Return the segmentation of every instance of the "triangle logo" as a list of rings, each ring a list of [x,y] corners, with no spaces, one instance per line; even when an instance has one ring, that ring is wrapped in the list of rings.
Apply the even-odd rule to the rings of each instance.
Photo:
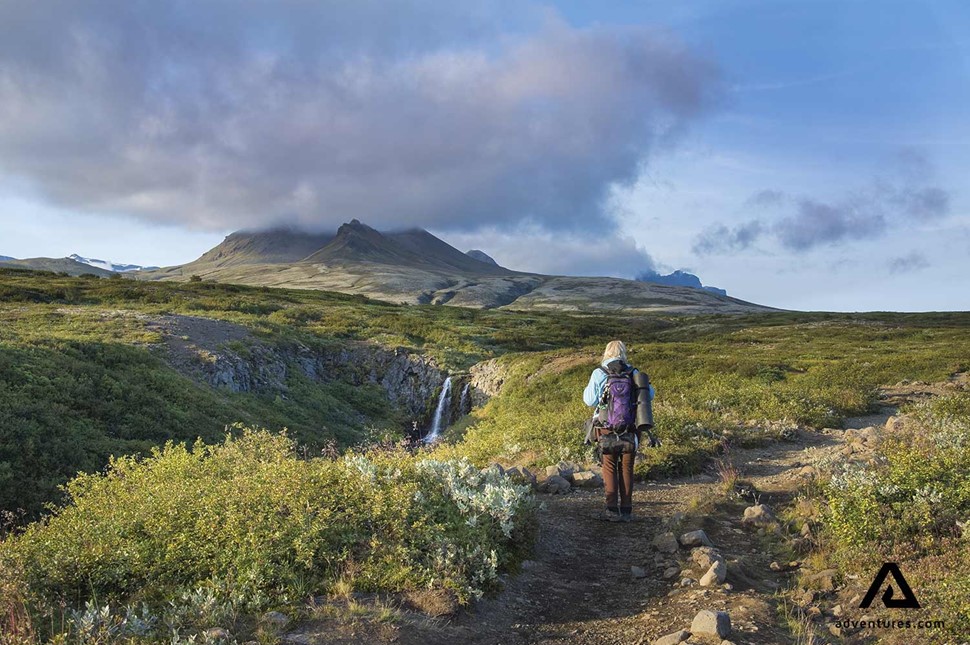
[[[858,608],[868,608],[871,604],[882,587],[887,577],[891,575],[893,580],[887,587],[881,598],[885,608],[904,608],[919,609],[920,605],[911,588],[905,579],[898,565],[891,563],[884,563]],[[894,598],[894,584],[901,594],[903,598]]]

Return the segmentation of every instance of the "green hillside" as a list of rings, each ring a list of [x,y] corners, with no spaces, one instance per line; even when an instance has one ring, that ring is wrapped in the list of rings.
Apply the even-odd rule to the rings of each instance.
[[[581,425],[589,412],[579,396],[606,340],[625,339],[634,363],[650,374],[658,392],[654,410],[663,448],[649,451],[636,468],[648,479],[700,471],[724,446],[783,440],[794,426],[824,427],[874,407],[877,385],[906,380],[938,381],[970,368],[970,314],[882,314],[770,313],[742,316],[596,316],[395,305],[350,295],[196,282],[147,282],[0,269],[0,507],[27,513],[12,520],[20,527],[52,502],[50,517],[0,541],[0,566],[8,581],[0,590],[8,611],[0,624],[43,624],[47,634],[72,633],[82,642],[154,642],[150,638],[97,636],[99,629],[134,630],[150,613],[183,637],[200,633],[217,618],[255,634],[247,616],[323,592],[441,593],[461,604],[488,591],[528,553],[535,509],[527,488],[479,468],[494,462],[533,467],[591,456],[581,442]],[[409,417],[379,386],[352,384],[353,372],[335,372],[317,380],[290,375],[277,392],[238,391],[200,381],[192,365],[173,361],[165,343],[203,342],[159,326],[172,319],[211,322],[238,335],[222,342],[240,356],[296,356],[294,348],[352,352],[364,347],[405,350],[455,374],[492,358],[505,385],[488,403],[452,425],[441,444],[414,452],[393,445],[408,432]],[[50,627],[66,617],[61,601],[76,609],[95,598],[117,609],[106,618],[71,613],[70,627]],[[90,619],[94,636],[77,633]]]
[[[294,378],[285,397],[233,392],[202,386],[165,362],[159,351],[160,337],[149,325],[152,316],[183,314],[227,321],[250,330],[260,342],[279,347],[362,341],[432,355],[446,370],[463,370],[480,361],[501,355],[513,377],[503,395],[460,425],[466,433],[459,451],[481,462],[501,457],[536,465],[581,455],[583,448],[573,439],[586,412],[578,396],[605,340],[623,337],[632,347],[634,360],[652,374],[660,394],[656,405],[661,431],[679,439],[668,443],[677,463],[694,464],[688,457],[713,445],[709,438],[692,439],[692,429],[720,430],[766,419],[820,425],[866,410],[875,385],[905,378],[931,380],[965,368],[970,346],[967,314],[884,315],[774,314],[740,317],[608,317],[396,305],[341,294],[202,283],[174,283],[104,280],[5,270],[0,273],[0,507],[37,512],[43,503],[59,498],[55,488],[77,472],[99,470],[110,455],[141,453],[168,440],[219,440],[227,425],[237,422],[273,429],[289,428],[297,440],[315,450],[333,440],[341,447],[381,434],[403,435],[405,421],[376,387],[355,388],[337,380],[320,384]]]

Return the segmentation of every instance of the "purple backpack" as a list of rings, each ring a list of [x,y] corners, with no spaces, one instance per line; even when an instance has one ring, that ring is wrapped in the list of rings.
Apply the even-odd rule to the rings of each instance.
[[[604,371],[608,374],[601,401],[600,420],[603,425],[616,432],[632,430],[635,422],[636,398],[636,388],[633,381],[631,368],[618,359],[607,365]]]

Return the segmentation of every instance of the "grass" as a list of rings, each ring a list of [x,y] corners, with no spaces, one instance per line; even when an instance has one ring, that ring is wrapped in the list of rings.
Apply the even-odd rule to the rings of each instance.
[[[746,316],[598,316],[396,305],[340,294],[205,283],[156,283],[0,270],[0,508],[25,508],[34,518],[49,503],[49,517],[24,528],[22,519],[0,544],[0,622],[29,643],[56,633],[104,643],[106,630],[131,634],[166,621],[187,638],[223,615],[239,621],[275,601],[291,604],[314,593],[345,595],[356,590],[400,592],[445,607],[452,597],[465,601],[490,588],[495,572],[520,558],[528,547],[528,511],[501,514],[509,500],[469,483],[488,462],[538,467],[564,460],[585,462],[592,450],[582,445],[582,423],[590,413],[579,396],[607,340],[625,339],[634,364],[649,374],[658,391],[654,412],[663,448],[645,450],[636,472],[649,479],[702,471],[727,447],[781,439],[796,425],[822,427],[873,409],[877,385],[906,380],[936,381],[970,367],[970,314],[817,314],[776,312]],[[145,322],[164,314],[184,314],[233,322],[266,346],[308,345],[336,348],[352,340],[429,355],[450,372],[464,371],[480,360],[497,358],[506,382],[500,395],[453,426],[431,456],[391,452],[362,455],[358,443],[402,435],[404,420],[378,388],[290,377],[285,398],[212,389],[173,369],[158,350],[162,337]],[[965,546],[952,527],[966,518],[965,462],[924,442],[927,435],[883,447],[888,470],[873,475],[906,492],[909,511],[866,490],[825,498],[828,539],[849,560],[866,541],[879,540],[889,551],[870,550],[869,557],[911,558],[921,588],[938,587],[940,597],[970,598],[956,572],[970,572],[970,565],[940,555]],[[927,428],[964,417],[967,404],[948,400],[922,416]],[[237,431],[224,443],[226,427],[235,424],[291,430],[288,436]],[[880,522],[851,522],[856,507],[871,510],[875,498]],[[726,491],[737,478],[726,460],[719,472]],[[231,350],[244,356],[251,346],[235,340]],[[329,457],[307,458],[331,446]],[[469,500],[481,505],[472,521]],[[946,512],[926,511],[935,502]]]
[[[863,414],[874,405],[877,385],[903,379],[937,381],[965,368],[970,351],[970,334],[965,326],[942,326],[936,318],[927,328],[918,316],[903,325],[895,316],[890,324],[862,317],[782,325],[779,314],[770,314],[765,325],[735,328],[737,319],[725,319],[726,332],[715,333],[705,324],[699,336],[689,340],[675,328],[639,338],[627,334],[632,364],[649,373],[658,392],[654,407],[658,434],[664,445],[659,449],[645,449],[636,471],[646,477],[664,477],[679,473],[699,472],[724,442],[742,444],[784,437],[787,426],[801,425],[819,427],[839,424],[842,417]],[[581,444],[581,423],[591,414],[579,398],[602,349],[598,344],[578,348],[504,356],[501,364],[507,373],[504,392],[449,437],[452,445],[441,448],[443,454],[464,455],[482,466],[493,461],[539,467],[565,460],[583,461],[592,451]]]

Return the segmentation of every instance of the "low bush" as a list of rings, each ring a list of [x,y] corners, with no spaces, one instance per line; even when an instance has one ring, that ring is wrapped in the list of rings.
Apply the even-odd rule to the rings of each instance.
[[[846,465],[838,469],[826,486],[828,506],[827,523],[833,535],[843,544],[871,551],[873,542],[885,553],[900,544],[913,545],[929,551],[943,539],[960,537],[959,523],[970,517],[970,395],[963,394],[933,400],[919,404],[912,410],[913,421],[902,431],[886,438],[878,448],[876,457],[871,463]]]
[[[40,625],[49,624],[59,607],[78,608],[77,618],[100,624],[119,623],[128,611],[130,624],[149,625],[145,612],[131,613],[136,605],[145,602],[149,613],[186,594],[209,594],[216,604],[247,613],[292,604],[341,585],[341,589],[389,592],[434,589],[446,590],[462,602],[482,595],[496,582],[499,571],[521,558],[531,543],[534,524],[532,492],[492,471],[482,472],[463,461],[440,461],[398,450],[375,450],[335,459],[300,459],[290,438],[262,431],[245,430],[217,445],[196,444],[193,449],[170,443],[143,460],[127,457],[112,460],[105,474],[80,475],[67,485],[70,503],[0,543],[0,567],[20,580],[17,592],[28,590],[25,603]]]
[[[823,485],[821,493],[826,504],[822,515],[825,547],[848,574],[869,574],[885,561],[897,562],[905,569],[907,579],[916,591],[929,619],[943,619],[947,625],[928,637],[934,642],[951,642],[970,633],[970,451],[970,394],[957,394],[917,404],[909,411],[911,418],[905,429],[886,438],[868,463],[837,467],[831,479]]]

